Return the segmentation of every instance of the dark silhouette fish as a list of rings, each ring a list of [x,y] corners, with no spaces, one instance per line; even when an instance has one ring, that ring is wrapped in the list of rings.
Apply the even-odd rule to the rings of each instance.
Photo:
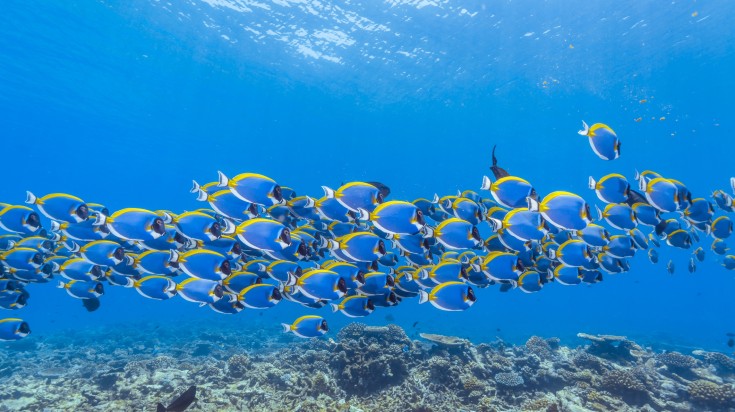
[[[731,338],[730,338],[727,343],[727,346],[731,348],[735,346],[735,339]]]
[[[643,194],[631,189],[629,189],[628,192],[628,197],[626,201],[628,205],[632,206],[636,203],[639,203],[650,204]]]
[[[495,155],[495,151],[497,146],[496,145],[493,147],[492,154],[492,165],[490,168],[493,173],[496,180],[500,179],[501,178],[509,176],[509,173],[501,167],[497,166],[498,161]]]
[[[384,199],[388,197],[391,192],[390,188],[384,184],[379,182],[370,181],[366,182],[365,182],[377,188]]]
[[[100,300],[97,298],[92,298],[88,299],[82,299],[83,306],[85,307],[87,311],[92,312],[96,311],[100,306]]]
[[[182,412],[186,410],[196,400],[196,386],[192,386],[182,394],[171,403],[168,407],[164,407],[161,403],[158,402],[156,412]]]

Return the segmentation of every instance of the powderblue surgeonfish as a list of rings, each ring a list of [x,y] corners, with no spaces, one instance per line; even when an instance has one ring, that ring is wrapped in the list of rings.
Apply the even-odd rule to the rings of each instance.
[[[721,255],[725,255],[729,249],[727,245],[724,240],[720,239],[715,239],[711,245],[711,248],[715,254]]]
[[[31,332],[30,328],[27,322],[17,318],[7,318],[3,319],[0,319],[0,341],[12,341],[19,340],[29,335]]]
[[[238,301],[247,308],[256,309],[267,309],[276,305],[282,300],[283,296],[281,287],[264,283],[254,284],[242,290],[238,295]]]
[[[177,294],[176,283],[170,278],[166,276],[155,275],[151,275],[135,281],[133,286],[139,294],[147,298],[158,300],[168,300]]]
[[[462,311],[467,309],[475,303],[476,297],[473,288],[466,283],[462,282],[446,282],[434,287],[429,293],[423,290],[419,291],[419,304],[428,302],[438,309],[446,311]]]
[[[353,212],[359,212],[359,209],[363,209],[369,212],[373,212],[378,205],[384,202],[389,190],[383,185],[376,185],[375,183],[359,182],[351,182],[341,186],[336,191],[326,186],[322,186],[326,197],[335,199],[346,208]]]
[[[691,246],[693,241],[690,233],[682,229],[679,229],[674,231],[666,237],[666,243],[671,246],[683,249],[689,249]]]
[[[395,235],[416,235],[426,225],[422,211],[412,203],[401,201],[390,201],[379,204],[371,213],[363,209],[360,214],[360,218],[364,220],[369,220],[380,230],[387,233]]]
[[[444,260],[430,267],[424,267],[418,272],[420,273],[419,277],[423,280],[428,279],[436,284],[439,284],[450,281],[461,281],[466,280],[468,276],[464,267],[460,261],[452,259],[448,260]]]
[[[32,209],[28,207],[19,205],[7,205],[3,207],[0,205],[0,229],[10,232],[26,234],[35,234],[41,227],[41,221],[39,215]]]
[[[604,246],[603,249],[606,253],[618,259],[633,257],[635,253],[635,246],[632,240],[629,236],[625,235],[615,235],[610,238],[608,245]]]
[[[153,275],[173,275],[177,273],[178,267],[175,262],[171,262],[171,251],[166,251],[150,250],[139,254],[134,259],[134,268],[140,272],[141,272]]]
[[[215,302],[223,297],[224,291],[221,284],[216,281],[206,279],[194,278],[189,278],[178,283],[176,290],[181,297],[188,301],[203,304],[210,304]]]
[[[349,260],[355,262],[372,262],[378,259],[387,253],[385,242],[378,236],[370,232],[356,232],[338,238],[334,240],[329,240],[326,244],[330,250],[340,252]]]
[[[222,172],[218,172],[219,178],[218,183],[218,187],[227,188],[237,197],[243,201],[268,207],[275,204],[284,202],[281,187],[272,179],[263,175],[252,173],[245,173],[238,175],[229,180]]]
[[[491,218],[490,221],[493,228],[496,232],[503,229],[511,235],[524,242],[532,240],[541,240],[546,233],[541,214],[537,212],[528,210],[524,208],[517,208],[508,212],[502,220]]]
[[[125,248],[116,242],[108,240],[97,240],[86,244],[78,249],[78,252],[82,258],[91,263],[102,266],[114,266],[126,260],[125,252]]]
[[[650,226],[654,227],[660,223],[659,210],[653,206],[647,203],[639,203],[641,202],[632,204],[633,213],[638,223],[643,225]]]
[[[82,258],[70,258],[60,265],[59,272],[62,276],[70,280],[85,281],[89,282],[97,280],[104,276],[104,272],[100,266],[92,263]]]
[[[700,223],[705,222],[709,222],[712,218],[715,212],[714,208],[710,202],[703,198],[697,198],[692,200],[692,202],[683,212],[685,217],[691,221]]]
[[[579,285],[582,281],[582,269],[578,267],[574,267],[568,266],[562,264],[557,266],[552,270],[550,268],[550,275],[559,283],[563,285]]]
[[[77,223],[87,220],[90,215],[90,210],[86,203],[81,199],[67,194],[59,193],[54,193],[39,198],[27,191],[26,203],[35,205],[41,213],[50,219],[64,222]]]
[[[0,265],[20,270],[34,270],[40,267],[44,262],[43,255],[36,249],[25,247],[15,247],[7,251],[0,253]]]
[[[348,289],[353,290],[358,288],[364,284],[364,272],[356,265],[352,263],[334,261],[332,262],[326,263],[321,267],[323,269],[335,272],[343,279],[345,280],[345,287]]]
[[[338,311],[347,316],[353,318],[369,316],[375,309],[373,302],[370,297],[362,295],[353,295],[344,298],[339,304],[334,303],[330,303],[333,313]]]
[[[572,239],[565,242],[554,252],[552,254],[552,259],[557,259],[562,263],[568,266],[575,267],[586,267],[593,261],[594,257],[593,257],[589,246],[581,240]]]
[[[357,289],[363,294],[372,296],[377,295],[383,295],[390,292],[396,284],[393,276],[387,273],[379,272],[369,272],[364,275],[364,283]],[[378,303],[376,298],[373,303]]]
[[[711,228],[711,232],[713,236],[717,239],[724,239],[728,238],[732,234],[733,228],[733,223],[728,216],[720,216],[712,222]]]
[[[86,281],[72,280],[67,283],[59,282],[57,287],[63,289],[71,296],[78,299],[90,299],[97,298],[104,294],[104,288],[102,283],[94,281]]]
[[[523,268],[517,255],[513,253],[499,252],[490,252],[485,257],[480,264],[477,264],[474,270],[485,274],[490,279],[497,282],[509,283],[515,285],[518,279],[519,275],[523,272]]]
[[[616,229],[626,231],[635,228],[637,224],[632,208],[628,205],[624,203],[610,203],[602,210],[598,209],[598,215],[600,220],[604,220],[611,226]]]
[[[304,273],[299,279],[295,276],[291,275],[286,283],[287,286],[295,286],[299,292],[314,299],[323,300],[335,300],[344,296],[347,291],[345,280],[336,272],[324,269],[314,269]]]
[[[223,233],[232,234],[235,229],[233,224],[225,220],[227,228],[222,228],[219,221],[210,215],[197,211],[183,213],[173,218],[173,222],[178,232],[184,236],[195,241],[210,242],[219,239]]]
[[[609,233],[605,228],[601,226],[596,224],[590,223],[583,229],[576,231],[576,235],[582,240],[590,246],[595,247],[603,247],[607,245],[609,241],[610,237]]]
[[[244,222],[237,226],[236,231],[237,237],[247,246],[254,249],[266,251],[279,251],[288,247],[291,243],[290,229],[277,221],[261,218],[255,218]]]
[[[676,185],[668,179],[662,178],[655,178],[647,182],[643,179],[640,180],[640,190],[644,192],[645,196],[649,203],[662,212],[675,212],[679,207],[678,200],[678,190]]]
[[[353,222],[355,219],[356,213],[347,208],[334,198],[323,197],[317,201],[315,207],[319,214],[325,219],[344,223]]]
[[[588,204],[584,199],[577,195],[569,192],[557,191],[546,195],[541,202],[529,197],[527,200],[529,210],[535,212],[540,212],[544,219],[559,229],[576,230],[584,229],[592,220]]]
[[[517,283],[517,287],[524,292],[528,293],[532,293],[537,292],[541,290],[543,286],[540,273],[536,271],[526,271],[519,276]]]
[[[108,217],[102,214],[98,214],[96,225],[106,225],[110,232],[119,238],[125,240],[136,240],[141,241],[158,238],[166,233],[166,215],[162,216],[155,212],[144,209],[136,208],[128,208],[117,211]]]
[[[245,220],[259,216],[258,204],[245,201],[238,197],[230,190],[220,190],[212,193],[208,193],[198,187],[198,195],[197,200],[202,201],[206,201],[214,211],[221,215],[234,220],[239,221]]]
[[[505,176],[493,182],[486,175],[483,178],[481,189],[490,191],[493,198],[498,204],[507,208],[517,208],[522,207],[527,204],[526,198],[530,197],[536,199],[537,195],[535,190],[529,182],[521,178],[514,176]]]
[[[229,276],[222,281],[223,287],[232,294],[237,295],[247,287],[255,284],[259,284],[263,282],[263,279],[256,274],[248,272],[239,271],[231,273]]]
[[[471,249],[481,245],[483,241],[477,228],[468,222],[457,218],[451,218],[441,222],[434,230],[428,226],[425,227],[425,237],[433,237],[446,248],[454,250],[465,249]]]
[[[468,221],[474,225],[478,224],[484,220],[485,207],[469,198],[462,197],[458,197],[450,202],[448,212],[451,211],[452,215],[460,219]]]
[[[595,193],[600,200],[606,203],[625,203],[628,199],[630,189],[630,185],[625,177],[619,174],[613,173],[605,176],[596,181],[593,177],[589,176],[589,188],[595,191]]]
[[[188,275],[196,278],[216,281],[220,281],[224,279],[232,273],[232,264],[225,255],[212,251],[204,249],[195,249],[181,253],[174,251],[170,251],[170,262],[174,263],[179,269]]]
[[[291,324],[282,323],[283,331],[285,333],[292,333],[301,338],[313,338],[321,336],[328,332],[329,328],[325,319],[319,316],[311,315],[306,315],[297,319]]]
[[[586,122],[583,121],[583,129],[578,132],[579,135],[586,136],[589,138],[589,144],[596,155],[603,160],[612,160],[617,159],[620,155],[620,150],[621,144],[615,132],[607,125],[600,123],[596,123],[589,127]]]
[[[290,276],[294,276],[299,279],[302,275],[302,268],[297,264],[299,263],[283,260],[276,260],[269,264],[266,271],[271,278],[282,283],[287,283]]]

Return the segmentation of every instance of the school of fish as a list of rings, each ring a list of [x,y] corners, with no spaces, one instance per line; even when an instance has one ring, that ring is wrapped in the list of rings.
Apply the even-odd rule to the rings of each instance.
[[[735,259],[725,242],[732,232],[733,197],[719,189],[708,198],[695,198],[682,182],[647,170],[636,174],[632,181],[619,173],[589,178],[589,186],[601,203],[595,207],[578,194],[558,190],[541,197],[529,181],[509,174],[498,165],[493,148],[492,178],[484,176],[479,190],[410,201],[390,200],[390,188],[378,182],[349,182],[335,189],[323,185],[324,194],[320,199],[302,195],[264,175],[247,173],[229,177],[219,172],[218,180],[201,185],[194,181],[191,191],[205,208],[179,213],[132,208],[111,212],[105,206],[60,193],[38,196],[28,191],[26,205],[0,204],[0,309],[15,310],[25,307],[30,296],[25,285],[56,280],[58,287],[93,311],[107,287],[130,288],[147,299],[166,300],[177,296],[226,315],[253,309],[268,309],[284,301],[317,309],[328,305],[348,317],[365,317],[380,307],[392,307],[411,297],[445,311],[466,311],[479,297],[478,290],[497,284],[502,292],[514,289],[533,294],[552,282],[568,285],[600,283],[604,275],[629,271],[628,260],[641,251],[657,264],[660,244],[692,251],[687,270],[694,272],[706,253],[698,244],[711,237],[711,250],[728,270],[735,270]],[[614,160],[620,156],[620,142],[614,131],[604,124],[584,125],[579,134],[587,137],[594,153],[603,160]],[[330,329],[322,316],[308,315],[283,325],[283,331],[307,338],[321,336]],[[20,318],[0,319],[0,340],[17,340],[29,335],[30,326]],[[42,227],[42,216],[50,220],[49,228]],[[671,260],[665,268],[672,274],[675,269]],[[730,179],[731,190],[735,193],[735,178]],[[493,234],[483,239],[480,229]]]

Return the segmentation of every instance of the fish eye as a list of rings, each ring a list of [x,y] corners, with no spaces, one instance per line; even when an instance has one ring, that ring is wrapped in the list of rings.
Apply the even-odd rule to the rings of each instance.
[[[474,302],[476,301],[476,297],[474,291],[471,287],[468,287],[467,296],[470,301]]]
[[[322,320],[321,324],[320,325],[320,329],[326,332],[330,329],[329,328],[326,320]]]
[[[248,208],[248,212],[252,215],[257,217],[259,212],[257,204],[253,203],[252,202]]]
[[[379,240],[378,245],[379,254],[384,255],[386,254],[386,250],[385,243],[382,241],[384,240]]]
[[[19,333],[25,334],[29,334],[31,331],[28,323],[26,322],[22,322],[19,327],[18,330]]]
[[[89,216],[89,209],[87,205],[85,204],[81,204],[76,210],[76,212],[77,216],[83,220],[87,220]]]
[[[41,272],[45,274],[46,275],[51,275],[53,272],[53,265],[51,264],[44,264],[41,269]],[[11,290],[12,290],[9,285],[8,289]]]
[[[222,273],[226,275],[230,275],[231,273],[231,265],[229,261],[227,260],[226,260],[220,265],[220,269]]]
[[[157,217],[154,221],[151,227],[154,232],[159,234],[162,235],[165,233],[165,225],[163,221],[160,217]]]
[[[298,265],[295,271],[294,270],[294,275],[297,277],[301,277],[303,273],[303,269],[299,266]]]
[[[286,245],[290,246],[291,244],[290,230],[288,228],[284,228],[280,236],[281,241],[283,241]]]
[[[115,259],[120,261],[124,260],[125,255],[125,251],[124,248],[120,247],[119,247],[114,251],[113,256]]]
[[[395,285],[395,281],[393,277],[394,276],[388,275],[386,277],[386,285],[390,287],[394,287]]]
[[[337,284],[337,286],[338,290],[344,293],[346,293],[347,292],[346,283],[344,279],[345,278],[340,278]]]
[[[282,190],[280,186],[278,185],[276,185],[273,190],[273,197],[279,202],[281,202],[283,199]]]
[[[363,284],[365,283],[364,272],[359,270],[355,277],[355,280],[359,283]]]
[[[221,298],[224,296],[224,292],[222,287],[219,283],[218,285],[216,285],[213,292],[216,297]]]
[[[372,299],[367,298],[366,307],[367,309],[372,311],[375,310],[375,307],[373,302]]]
[[[417,222],[422,226],[426,224],[425,221],[423,213],[421,210],[417,210],[417,214],[416,212],[417,218]]]
[[[377,203],[382,203],[384,202],[384,198],[383,194],[379,192],[376,197]]]
[[[103,272],[100,266],[96,265],[94,265],[90,271],[90,274],[96,278],[98,278],[102,276],[103,274]]]
[[[257,277],[255,281],[255,284],[261,284],[263,283],[263,279],[259,277]]]
[[[282,299],[282,295],[278,288],[273,287],[273,293],[272,291],[271,298],[274,300],[279,301]]]
[[[209,230],[212,235],[218,238],[222,236],[221,228],[219,223],[216,222],[212,224]]]
[[[479,230],[475,227],[473,225],[472,232],[472,237],[476,240],[481,242],[482,240],[480,236]]]
[[[299,244],[298,250],[297,250],[299,255],[303,256],[307,256],[309,255],[309,251],[305,243],[303,243],[303,242]]]
[[[102,284],[103,283],[97,283],[94,289],[96,293],[101,294],[105,293],[104,292],[104,288]]]
[[[463,267],[461,267],[460,276],[465,279],[468,279],[469,275],[468,277],[467,270]]]
[[[390,293],[387,298],[388,301],[393,304],[397,304],[398,302],[396,294],[394,292],[390,292]]]

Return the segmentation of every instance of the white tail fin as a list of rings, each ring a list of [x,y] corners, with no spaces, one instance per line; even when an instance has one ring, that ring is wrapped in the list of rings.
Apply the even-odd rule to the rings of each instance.
[[[196,200],[199,201],[205,201],[208,199],[208,195],[204,190],[200,189],[197,190],[197,195]]]
[[[423,238],[430,238],[434,236],[435,232],[434,228],[428,225],[425,225],[421,230],[420,232]]]
[[[730,180],[731,189],[734,194],[735,194],[735,177],[731,177]]]
[[[598,221],[602,221],[603,219],[603,213],[599,206],[595,205],[596,211],[597,211]]]
[[[107,220],[107,216],[106,216],[100,212],[94,212],[96,215],[95,222],[92,224],[95,226],[104,226]]]
[[[73,241],[71,241],[71,244],[65,243],[64,242],[64,246],[72,253],[76,253],[79,252],[81,248],[78,244]]]
[[[647,188],[647,183],[645,179],[644,178],[640,178],[638,181],[639,185],[638,187],[640,191],[645,192]]]
[[[549,259],[553,260],[557,259],[557,253],[555,249],[549,249],[548,251],[548,255]]]
[[[423,280],[428,279],[429,277],[429,272],[428,270],[424,268],[419,271],[419,278]]]
[[[306,203],[304,206],[304,208],[314,208],[316,204],[316,201],[312,198],[308,196],[306,196]]]
[[[34,204],[37,202],[37,198],[34,194],[29,191],[27,191],[27,197],[25,201],[26,204]]]
[[[495,233],[496,232],[503,228],[503,223],[501,220],[494,218],[490,218],[489,221],[492,227],[492,229]]]
[[[370,220],[370,212],[367,211],[367,210],[360,208],[358,208],[358,219],[361,220],[366,221]]]
[[[593,177],[591,175],[588,180],[588,186],[590,190],[596,190],[596,187],[597,183]]]
[[[332,189],[326,186],[322,186],[322,188],[324,191],[326,198],[330,199],[334,199],[335,197],[335,191]]]
[[[482,190],[489,190],[491,189],[492,183],[491,179],[487,176],[483,176],[482,180],[481,189]]]
[[[62,236],[58,233],[53,233],[53,232],[48,236],[49,240],[56,242],[60,241],[62,238]]]
[[[583,136],[587,136],[589,132],[589,127],[586,122],[582,121],[583,127],[583,129],[579,131],[578,130],[578,134]]]
[[[162,212],[162,215],[160,216],[165,224],[169,224],[173,222],[174,219],[173,218],[170,214],[166,212]]]
[[[57,288],[65,288],[65,284],[63,282],[59,281],[57,285]]]
[[[540,203],[535,199],[534,199],[530,196],[526,198],[528,206],[528,210],[532,212],[539,212],[540,210]]]
[[[283,333],[288,333],[292,331],[291,329],[291,325],[285,323],[281,323],[281,325],[283,329]]]
[[[177,263],[179,261],[180,255],[176,250],[170,250],[170,253],[169,262],[173,263]]]
[[[554,272],[551,268],[547,269],[547,279],[550,280],[555,278]]]
[[[51,222],[50,231],[53,232],[57,232],[61,229],[61,225],[59,222],[52,220]]]
[[[135,259],[132,256],[126,255],[124,261],[126,265],[131,266],[135,263]]]
[[[229,180],[225,174],[220,171],[218,171],[218,182],[217,186],[220,187],[228,187],[229,183]]]
[[[436,204],[438,204],[440,200],[439,195],[435,193],[432,199],[431,203]]]
[[[298,279],[296,276],[289,272],[288,275],[287,281],[285,282],[285,286],[294,286],[297,284],[298,280]]]
[[[636,168],[635,171],[634,180],[639,181],[641,178],[642,177],[640,173]]]
[[[229,235],[234,234],[236,231],[237,227],[233,222],[228,219],[223,219],[224,224],[225,226],[223,230],[222,231],[223,234]]]
[[[339,305],[332,303],[330,303],[330,306],[333,313],[339,311]]]
[[[478,264],[472,264],[470,265],[473,271],[476,272],[480,273],[483,272],[482,269],[482,267]]]
[[[426,291],[420,290],[419,293],[419,304],[421,304],[425,303],[429,301],[429,295]]]
[[[58,273],[60,269],[60,265],[59,264],[55,262],[51,262],[51,269],[52,273]]]
[[[192,180],[193,186],[191,190],[190,188],[190,193],[195,193],[199,192],[200,188],[200,185],[194,180]]]

